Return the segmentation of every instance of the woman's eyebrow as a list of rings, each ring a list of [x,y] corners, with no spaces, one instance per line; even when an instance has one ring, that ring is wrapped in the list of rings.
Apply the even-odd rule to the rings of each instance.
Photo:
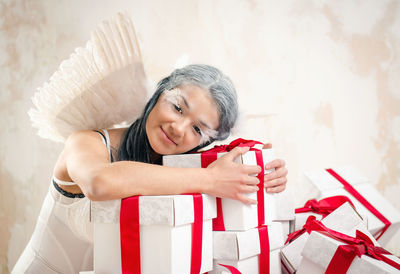
[[[189,110],[190,110],[190,107],[185,97],[181,94],[177,95],[180,96],[184,102],[184,103]]]
[[[177,96],[181,97],[188,110],[190,110],[190,107],[186,99],[183,94],[180,94]],[[211,129],[211,127],[209,126],[204,122],[200,120],[199,119],[199,123],[203,125],[205,127],[209,129]]]

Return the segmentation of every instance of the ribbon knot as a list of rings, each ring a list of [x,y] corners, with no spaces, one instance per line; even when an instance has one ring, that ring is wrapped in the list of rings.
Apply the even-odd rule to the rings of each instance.
[[[354,205],[348,197],[339,195],[338,196],[334,196],[319,200],[313,199],[309,200],[305,203],[304,207],[296,209],[294,213],[313,212],[321,215],[324,217],[328,215],[338,208],[339,207],[346,202],[350,203],[353,207],[354,209]]]
[[[252,140],[248,140],[240,138],[233,140],[232,142],[227,145],[217,145],[210,149],[202,152],[203,153],[213,153],[228,152],[232,150],[237,147],[249,147],[254,149],[256,148],[252,148],[257,144],[262,144],[261,142]]]
[[[336,240],[343,242],[344,244],[339,246],[329,264],[325,273],[329,274],[346,273],[350,266],[355,256],[361,257],[362,255],[366,255],[378,260],[382,261],[391,266],[399,270],[400,270],[400,264],[399,264],[383,255],[390,255],[392,254],[381,247],[375,246],[373,241],[365,234],[357,229],[355,238],[328,228],[320,221],[316,220],[315,216],[309,216],[305,224],[302,229],[289,234],[287,242],[290,242],[306,232],[310,234],[312,231],[316,231]]]

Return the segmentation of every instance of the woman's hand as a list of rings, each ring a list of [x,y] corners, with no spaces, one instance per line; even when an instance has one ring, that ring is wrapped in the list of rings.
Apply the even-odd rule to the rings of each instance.
[[[261,172],[261,168],[255,165],[253,166],[240,164],[234,162],[234,159],[250,150],[249,147],[237,147],[209,165],[208,168],[211,172],[212,180],[212,184],[208,189],[207,193],[219,197],[235,199],[247,204],[256,204],[257,201],[249,198],[243,194],[255,192],[258,190],[259,179],[255,175]]]
[[[268,193],[275,193],[282,192],[286,187],[287,179],[286,177],[288,173],[288,171],[285,166],[285,161],[281,159],[276,159],[274,160],[265,164],[265,170],[275,168],[275,171],[272,172],[264,176],[264,185]],[[263,149],[265,149],[272,148],[272,144],[268,143],[263,145]]]

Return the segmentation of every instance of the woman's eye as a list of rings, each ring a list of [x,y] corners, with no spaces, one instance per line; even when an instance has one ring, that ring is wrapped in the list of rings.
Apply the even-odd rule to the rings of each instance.
[[[198,127],[197,126],[193,126],[193,127],[197,134],[202,135],[201,129]]]
[[[177,112],[178,111],[180,113],[182,113],[182,109],[178,106],[180,105],[175,105],[174,103],[174,106]]]

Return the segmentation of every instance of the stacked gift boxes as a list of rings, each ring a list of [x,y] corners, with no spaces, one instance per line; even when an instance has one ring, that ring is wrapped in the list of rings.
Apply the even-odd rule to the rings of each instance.
[[[263,237],[258,228],[254,228],[244,231],[213,231],[214,253],[214,263],[213,270],[209,273],[221,273],[227,269],[223,265],[233,266],[242,273],[260,273],[260,264],[261,244],[260,237]],[[268,258],[264,259],[269,262],[269,273],[281,273],[280,258],[280,248],[283,246],[284,240],[282,233],[282,224],[278,222],[275,222],[265,226],[268,234],[266,246]]]
[[[347,233],[365,224],[362,218],[354,209],[350,204],[346,202],[344,204],[321,220],[321,223],[329,228],[343,233]],[[285,272],[290,273],[294,273],[298,268],[302,260],[302,256],[301,253],[308,239],[309,235],[307,231],[296,237],[284,246],[281,251],[282,259],[282,263],[284,264],[284,268]]]
[[[312,183],[320,200],[311,199],[302,207],[295,210],[296,214],[295,232],[289,235],[288,241],[281,250],[282,264],[284,273],[400,273],[399,259],[382,248],[379,244],[386,244],[397,231],[400,219],[400,215],[373,187],[366,178],[353,168],[346,167],[305,173],[307,177]]]
[[[310,216],[303,228],[289,236],[289,242],[282,250],[282,258],[284,262],[284,273],[297,273],[301,274],[316,273],[396,273],[400,273],[400,259],[383,249],[369,232],[363,220],[350,203],[347,202],[320,221],[316,220],[315,216]]]
[[[323,198],[338,195],[343,195],[349,197],[356,209],[362,216],[366,216],[368,221],[368,228],[371,234],[375,236],[381,245],[386,245],[395,234],[400,227],[400,214],[372,185],[369,180],[358,171],[351,167],[341,167],[333,169],[320,170],[313,172],[307,172],[305,175],[315,188],[318,194],[318,198]]]
[[[276,194],[268,194],[262,186],[257,193],[246,194],[248,197],[259,201],[258,205],[246,205],[236,200],[215,198],[204,194],[132,197],[127,199],[102,202],[92,202],[91,211],[91,219],[95,223],[94,238],[94,266],[97,273],[139,272],[144,273],[228,273],[238,271],[242,273],[336,273],[331,270],[341,268],[338,273],[398,273],[400,269],[400,260],[380,247],[379,243],[373,239],[371,234],[375,234],[380,243],[386,243],[397,230],[400,220],[400,214],[380,196],[364,177],[351,168],[334,169],[306,174],[318,191],[321,198],[330,197],[319,201],[311,200],[302,208],[296,210],[296,232],[291,233],[287,242],[284,246],[287,235],[294,230],[294,213],[293,200],[288,191]],[[214,152],[205,156],[212,156],[204,161],[203,154],[172,155],[163,157],[163,165],[178,167],[204,167],[227,152]],[[236,162],[248,165],[264,165],[275,158],[271,149],[259,150],[254,149],[236,158]],[[137,204],[137,217],[131,215],[132,209],[128,207],[133,198]],[[340,253],[343,246],[349,247],[345,257]],[[341,195],[339,204],[330,202],[338,199],[337,195]],[[139,266],[138,272],[131,268]],[[265,169],[264,174],[272,172]]]
[[[360,274],[373,274],[400,273],[400,259],[394,255],[388,254],[380,248],[378,243],[374,239],[372,235],[366,229],[362,230],[360,226],[357,230],[351,232],[344,236],[339,234],[337,237],[335,232],[331,234],[314,231],[311,232],[305,245],[302,251],[302,260],[297,272],[298,274],[321,273],[337,273]],[[367,256],[366,253],[358,253],[361,245],[368,246],[368,252],[373,256]],[[372,257],[377,255],[377,258]],[[359,243],[365,241],[361,244]]]
[[[229,268],[223,268],[220,263],[230,267],[235,267],[243,273],[266,273],[259,268],[275,273],[281,272],[279,251],[294,224],[294,207],[292,199],[287,191],[277,194],[267,194],[262,186],[259,192],[248,194],[250,198],[259,200],[260,191],[263,197],[263,210],[259,210],[260,205],[246,205],[238,201],[227,199],[219,199],[219,210],[224,214],[219,219],[225,231],[212,231],[212,220],[217,216],[217,207],[216,198],[202,194],[202,206],[200,250],[197,255],[197,265],[200,261],[199,270],[193,270],[194,245],[192,239],[198,243],[199,235],[193,234],[197,212],[192,195],[149,196],[132,197],[127,199],[91,203],[91,219],[94,224],[94,271],[100,273],[140,272],[145,273],[202,273],[212,271],[216,273],[224,273]],[[168,155],[163,158],[163,164],[167,166],[184,167],[202,167],[202,154]],[[274,158],[272,150],[252,150],[239,157],[235,160],[244,164],[263,166]],[[126,205],[132,204],[132,198],[138,204],[134,210]],[[215,160],[225,153],[215,153]],[[260,223],[260,211],[265,219]],[[137,215],[132,214],[136,209]],[[272,172],[268,169],[265,173]]]
[[[288,234],[293,230],[294,224],[294,204],[292,198],[287,190],[283,192],[275,194],[267,193],[263,187],[259,187],[263,198],[262,206],[260,207],[260,193],[256,193],[246,194],[250,198],[259,201],[259,205],[246,205],[239,201],[230,199],[221,199],[217,200],[217,205],[221,209],[216,212],[220,212],[215,222],[213,235],[214,241],[213,247],[214,251],[214,265],[212,273],[222,273],[228,269],[224,266],[234,267],[239,271],[243,273],[277,273],[281,273],[280,254],[280,250]],[[203,159],[211,155],[193,154],[187,155],[172,155],[163,157],[163,165],[182,168],[205,167],[204,162],[211,163],[210,159]],[[236,158],[236,162],[247,165],[260,165],[265,166],[266,163],[275,159],[274,154],[272,149],[265,149],[261,150],[252,150]],[[212,155],[213,160],[223,156],[227,152],[222,152]],[[263,212],[262,216],[264,220],[260,222],[260,208]],[[271,170],[265,170],[264,175],[273,171]]]
[[[169,196],[148,196],[132,197],[127,199],[91,203],[91,219],[94,224],[94,269],[96,273],[191,273],[193,252],[192,251],[192,239],[194,215],[200,211],[195,208],[195,201],[193,195],[173,195]],[[212,218],[216,218],[216,209],[215,198],[208,195],[201,195],[202,216],[201,220],[202,230],[195,238],[201,240],[199,255],[200,264],[197,273],[203,273],[212,270],[213,258],[212,252],[213,248],[212,235]],[[132,208],[122,209],[131,199],[138,199],[138,214],[137,227],[135,227],[134,216],[131,216]],[[139,245],[135,251],[135,239],[131,238],[137,236]],[[138,258],[139,262],[132,262]],[[139,233],[135,231],[138,227]],[[139,266],[139,271],[135,267]],[[125,226],[125,234],[123,228]]]

